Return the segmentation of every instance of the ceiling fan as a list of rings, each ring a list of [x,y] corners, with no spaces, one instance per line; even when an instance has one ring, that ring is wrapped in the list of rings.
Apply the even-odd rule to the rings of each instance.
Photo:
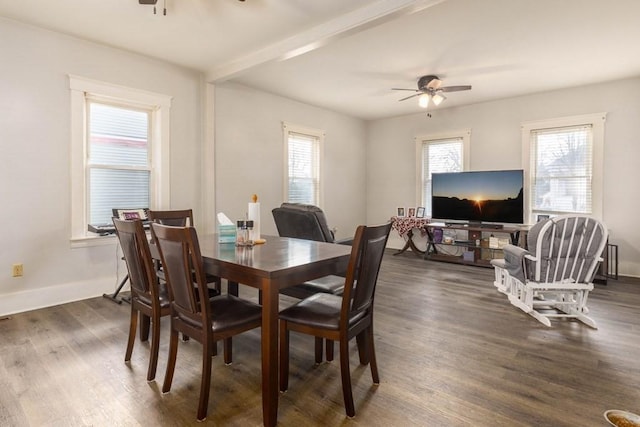
[[[417,93],[401,99],[398,101],[403,101],[418,96],[419,104],[422,108],[427,108],[430,101],[436,106],[446,99],[443,93],[448,92],[452,92],[469,90],[473,87],[470,85],[448,86],[442,86],[442,82],[436,75],[427,75],[419,78],[417,84],[418,89],[396,88],[392,88],[392,90],[400,90],[417,92]]]

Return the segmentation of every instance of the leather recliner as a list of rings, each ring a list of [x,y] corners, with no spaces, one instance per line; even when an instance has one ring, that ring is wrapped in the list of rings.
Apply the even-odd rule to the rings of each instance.
[[[282,203],[281,207],[273,208],[272,213],[280,237],[287,237],[324,242],[351,245],[353,237],[336,241],[333,231],[329,228],[325,214],[319,207],[313,205],[294,203]],[[341,295],[344,285],[344,277],[337,275],[331,275],[280,290],[282,294],[302,299],[319,292]],[[337,272],[341,275],[345,272]]]

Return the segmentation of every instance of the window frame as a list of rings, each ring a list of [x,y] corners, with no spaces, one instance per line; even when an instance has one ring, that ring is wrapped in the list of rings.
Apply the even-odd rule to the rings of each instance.
[[[72,247],[80,247],[111,243],[113,239],[97,236],[87,230],[88,212],[87,143],[88,98],[93,101],[146,110],[150,111],[150,128],[149,149],[151,173],[150,180],[150,209],[169,205],[170,197],[170,113],[172,97],[167,95],[106,83],[69,74],[71,105],[71,232],[70,240]]]
[[[471,129],[464,129],[462,130],[452,131],[416,136],[414,139],[415,143],[416,163],[416,194],[415,196],[416,206],[427,208],[427,201],[423,199],[424,191],[423,186],[424,180],[423,159],[423,146],[426,144],[439,143],[445,140],[458,139],[462,139],[462,171],[468,171],[470,166],[470,147]]]
[[[318,164],[317,172],[318,176],[316,177],[318,188],[317,194],[318,200],[313,204],[322,208],[324,201],[323,186],[324,154],[324,144],[325,132],[321,130],[289,123],[283,121],[282,125],[283,131],[284,152],[283,163],[283,200],[289,202],[289,134],[296,133],[315,138],[317,142]]]
[[[522,150],[522,165],[524,170],[525,202],[525,223],[530,224],[534,222],[532,199],[534,191],[532,191],[533,173],[531,150],[531,132],[548,129],[584,126],[591,126],[592,134],[592,171],[591,190],[592,210],[590,214],[601,221],[603,214],[603,180],[604,164],[603,160],[604,154],[604,128],[607,114],[605,112],[597,113],[523,122],[521,126]]]

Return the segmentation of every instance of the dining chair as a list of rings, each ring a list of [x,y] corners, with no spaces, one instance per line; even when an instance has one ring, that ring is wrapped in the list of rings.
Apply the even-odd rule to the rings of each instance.
[[[169,355],[162,392],[166,393],[170,391],[176,363],[178,344],[178,333],[182,333],[201,343],[203,347],[200,395],[197,414],[199,422],[205,419],[207,414],[214,343],[219,340],[224,340],[224,362],[229,365],[232,360],[232,336],[261,326],[261,306],[229,294],[219,295],[209,299],[199,298],[193,285],[194,274],[199,295],[203,295],[207,288],[203,263],[196,231],[193,227],[175,227],[152,223],[152,227],[164,269],[170,297],[170,316],[171,322]]]
[[[194,227],[193,213],[192,209],[185,209],[181,210],[149,210],[148,213],[150,221],[164,225],[185,227],[186,226]],[[221,292],[221,279],[215,276],[207,274],[206,279],[208,284],[213,284],[213,287],[208,287],[208,293],[210,297],[217,295]],[[160,267],[157,274],[161,280],[164,280],[164,273]],[[153,230],[152,231],[152,240],[154,239]]]
[[[378,274],[391,227],[391,223],[377,226],[358,226],[354,239],[345,281],[344,292],[342,296],[325,293],[318,293],[299,302],[280,312],[279,321],[280,347],[280,390],[284,393],[288,388],[289,364],[289,335],[291,331],[307,334],[316,337],[316,341],[325,339],[329,342],[339,341],[340,366],[343,394],[346,412],[349,417],[354,417],[355,413],[350,376],[348,343],[352,338],[357,337],[360,363],[364,365],[369,364],[374,384],[379,384],[379,378],[373,336],[373,318],[374,298]]]
[[[134,345],[138,319],[140,316],[140,341],[147,341],[149,334],[149,325],[151,325],[151,347],[149,364],[147,374],[147,381],[152,381],[155,377],[158,358],[160,331],[160,318],[170,314],[169,300],[166,287],[157,280],[156,274],[147,239],[141,220],[122,220],[113,218],[116,234],[120,242],[128,272],[131,289],[130,303],[131,307],[129,334],[125,358],[125,363],[130,361]]]

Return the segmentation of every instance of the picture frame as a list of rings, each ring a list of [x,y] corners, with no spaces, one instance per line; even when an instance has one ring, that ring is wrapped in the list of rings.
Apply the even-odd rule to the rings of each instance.
[[[425,212],[425,208],[423,207],[418,207],[416,211],[416,217],[419,218],[424,218]]]
[[[397,217],[404,217],[405,215],[405,208],[403,207],[398,207],[397,210]]]
[[[414,207],[410,207],[409,209],[408,207],[408,215],[406,216],[411,217],[415,217],[415,215],[416,211]]]

